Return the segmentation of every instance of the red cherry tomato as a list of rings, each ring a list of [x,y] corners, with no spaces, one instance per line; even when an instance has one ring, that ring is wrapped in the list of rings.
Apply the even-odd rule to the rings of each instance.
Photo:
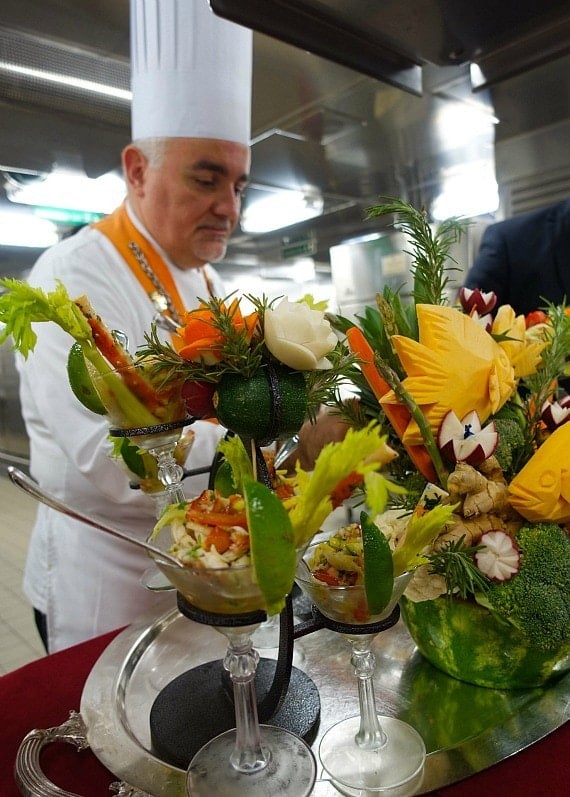
[[[536,310],[529,313],[525,316],[525,323],[527,329],[533,326],[547,321],[547,315],[541,310]]]
[[[215,413],[213,403],[213,397],[216,387],[214,383],[199,381],[192,381],[188,380],[184,384],[181,392],[186,404],[187,411],[193,417],[202,419],[215,417]]]

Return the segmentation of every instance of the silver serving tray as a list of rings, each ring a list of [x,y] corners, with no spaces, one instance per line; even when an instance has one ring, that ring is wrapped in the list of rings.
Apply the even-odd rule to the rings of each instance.
[[[422,733],[428,753],[424,779],[418,795],[448,785],[486,768],[520,751],[562,725],[569,718],[570,674],[549,688],[524,690],[492,690],[464,684],[441,673],[420,656],[402,621],[376,638],[376,697],[380,712],[407,720]],[[180,674],[204,662],[222,658],[226,648],[224,638],[215,630],[187,619],[175,609],[172,593],[160,596],[156,610],[121,632],[97,660],[84,686],[80,710],[86,726],[89,746],[102,763],[117,777],[157,797],[183,797],[185,772],[161,761],[152,753],[149,726],[150,708],[160,690]],[[358,713],[357,691],[346,642],[335,633],[323,629],[296,641],[294,664],[308,674],[320,690],[321,722],[313,747],[317,755],[321,734],[337,720]],[[334,797],[339,794],[322,773],[314,789],[315,797]],[[262,656],[272,656],[272,650],[259,648]]]

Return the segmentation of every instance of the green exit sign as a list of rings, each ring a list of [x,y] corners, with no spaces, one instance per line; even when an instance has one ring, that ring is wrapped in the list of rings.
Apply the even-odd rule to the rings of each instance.
[[[317,250],[317,241],[314,233],[309,235],[299,236],[283,239],[281,252],[283,259],[290,259],[298,257],[306,257],[314,255]]]

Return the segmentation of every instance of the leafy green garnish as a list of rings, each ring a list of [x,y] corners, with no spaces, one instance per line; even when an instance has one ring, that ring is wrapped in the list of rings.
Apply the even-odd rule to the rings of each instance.
[[[405,494],[407,490],[402,486],[397,484],[387,479],[381,474],[377,472],[370,472],[365,474],[364,478],[366,498],[366,502],[373,516],[381,514],[385,511],[390,493]]]
[[[425,211],[416,209],[411,205],[400,199],[382,196],[384,203],[367,208],[367,219],[390,214],[397,214],[397,220],[394,226],[409,237],[412,248],[409,253],[413,259],[412,273],[414,278],[413,296],[415,304],[428,304],[443,305],[448,303],[446,292],[449,282],[448,271],[460,269],[448,265],[448,260],[453,260],[449,253],[450,247],[458,241],[467,228],[468,223],[455,218],[444,220],[434,233]]]
[[[458,594],[464,599],[478,592],[484,593],[488,591],[490,583],[487,577],[478,569],[473,561],[473,554],[483,546],[464,547],[465,534],[459,540],[449,541],[438,551],[427,556],[430,569],[429,573],[442,575],[445,579],[447,595]]]
[[[221,453],[231,469],[232,484],[236,493],[243,494],[245,481],[254,479],[252,462],[239,435],[233,435],[221,440],[218,445],[217,450]]]
[[[421,515],[415,513],[411,515],[404,539],[401,545],[393,551],[394,565],[394,572],[396,576],[402,573],[425,563],[426,559],[422,552],[432,543],[450,521],[454,510],[457,506],[444,505],[440,504],[429,511]]]
[[[319,530],[323,522],[333,509],[330,496],[336,486],[347,476],[353,472],[365,474],[378,469],[378,463],[373,461],[366,465],[362,463],[384,445],[385,438],[377,424],[371,423],[364,430],[349,429],[344,439],[340,442],[327,444],[321,451],[310,474],[297,467],[297,485],[298,495],[290,512],[290,518],[294,530],[297,547],[311,539]]]
[[[58,281],[56,289],[48,293],[39,288],[32,287],[28,283],[9,278],[0,279],[0,286],[7,290],[0,297],[0,321],[6,326],[0,333],[0,343],[4,342],[10,335],[13,339],[15,348],[26,358],[30,352],[34,350],[38,337],[32,327],[33,323],[50,321],[56,323],[78,342],[92,341],[92,332],[87,320],[81,311],[69,296],[63,284]]]

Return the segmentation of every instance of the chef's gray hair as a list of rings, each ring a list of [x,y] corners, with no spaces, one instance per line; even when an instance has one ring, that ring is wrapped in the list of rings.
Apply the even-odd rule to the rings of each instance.
[[[166,137],[141,139],[134,142],[135,146],[141,151],[148,161],[151,166],[156,167],[160,167],[164,157],[168,140]]]

